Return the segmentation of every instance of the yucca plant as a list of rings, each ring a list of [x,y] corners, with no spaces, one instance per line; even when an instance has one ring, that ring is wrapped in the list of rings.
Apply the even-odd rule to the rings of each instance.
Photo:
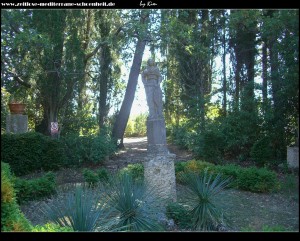
[[[192,219],[192,226],[194,230],[201,231],[216,230],[217,225],[225,224],[227,220],[223,213],[221,209],[217,204],[216,199],[218,195],[222,191],[229,185],[230,179],[223,179],[220,174],[216,175],[210,174],[208,174],[206,169],[205,172],[200,175],[192,172],[183,173],[181,177],[186,186],[184,198],[183,202],[189,207],[189,211],[191,215]]]
[[[134,180],[131,174],[126,173],[119,175],[116,180],[110,184],[109,189],[107,193],[107,197],[108,203],[111,207],[115,209],[115,214],[118,221],[114,227],[121,229],[125,231],[162,231],[163,229],[162,225],[156,220],[158,214],[162,212],[161,206],[156,203],[159,199],[154,198],[153,194],[154,194],[151,190],[147,189],[147,187],[142,180]]]
[[[51,221],[63,227],[71,227],[75,231],[95,231],[96,227],[98,231],[105,231],[110,230],[110,228],[113,224],[113,220],[109,218],[112,210],[105,205],[106,201],[104,198],[105,196],[98,190],[92,189],[86,186],[82,185],[77,185],[71,189],[69,188],[64,190],[65,195],[55,198],[49,203],[44,205],[41,210],[49,219]]]

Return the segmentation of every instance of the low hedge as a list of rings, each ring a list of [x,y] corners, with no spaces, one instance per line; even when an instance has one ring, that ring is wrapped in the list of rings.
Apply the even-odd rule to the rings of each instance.
[[[43,176],[42,177],[29,180],[22,179],[20,178],[16,178],[15,182],[15,186],[17,193],[17,202],[20,204],[27,201],[38,200],[45,197],[48,197],[56,193],[56,188],[55,175],[51,172],[49,172]]]
[[[35,132],[30,132],[22,134],[3,134],[1,144],[1,161],[9,163],[12,170],[16,176],[22,176],[37,171],[53,171],[59,169],[60,167],[79,166],[85,163],[98,163],[104,160],[108,156],[112,155],[116,151],[116,146],[110,138],[109,136],[101,135],[80,136],[72,135],[62,138],[58,140]]]
[[[31,132],[21,134],[3,134],[1,137],[1,161],[3,161],[10,164],[11,169],[15,175],[19,176],[27,174],[39,170],[46,170],[44,171],[57,170],[65,161],[65,156],[63,147],[59,140],[55,140],[43,135],[39,133]]]
[[[185,172],[196,172],[201,173],[206,169],[210,173],[216,174],[220,173],[224,178],[231,177],[232,181],[229,187],[237,188],[243,190],[254,192],[268,192],[278,190],[280,186],[277,176],[275,172],[264,168],[260,168],[254,167],[244,168],[237,165],[232,164],[224,165],[215,165],[211,163],[200,161],[192,160],[184,163],[180,162],[175,164],[175,168],[176,176],[177,181],[181,183],[180,177],[180,173]]]

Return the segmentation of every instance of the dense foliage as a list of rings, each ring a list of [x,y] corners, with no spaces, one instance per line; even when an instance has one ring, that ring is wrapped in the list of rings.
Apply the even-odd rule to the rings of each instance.
[[[15,187],[17,194],[17,201],[19,204],[23,203],[27,201],[38,200],[42,198],[49,197],[55,193],[56,193],[56,187],[55,176],[53,173],[49,172],[43,176],[39,178],[29,180],[18,178],[16,178],[15,183]]]
[[[129,119],[129,115],[135,93],[139,74],[143,65],[143,53],[148,47],[163,75],[164,111],[168,132],[174,142],[192,150],[200,157],[208,161],[220,162],[225,159],[240,161],[252,161],[259,165],[275,166],[286,161],[286,146],[298,145],[299,133],[299,9],[259,9],[231,10],[223,9],[157,10],[126,10],[68,9],[51,11],[43,9],[3,9],[1,13],[1,98],[1,133],[5,132],[5,123],[8,112],[7,104],[12,97],[26,102],[30,129],[49,135],[51,121],[58,121],[61,136],[72,134],[84,136],[102,132],[109,126],[114,137],[122,142],[123,135],[132,136],[145,135],[145,114]],[[83,138],[73,145],[79,145],[77,154],[70,151],[68,155],[81,161],[90,160],[94,161],[104,155],[87,150],[87,157],[81,153],[84,146],[96,146],[99,140],[89,142]],[[127,84],[123,78],[127,77],[124,70],[129,74]]]
[[[30,132],[28,133],[20,134],[16,135],[12,134],[3,134],[1,137],[1,160],[7,163],[9,163],[11,168],[15,175],[23,175],[39,170],[43,169],[45,171],[56,170],[65,163],[66,159],[63,146],[59,140],[55,140],[45,136],[39,133]]]
[[[177,181],[180,183],[182,183],[181,175],[186,172],[203,173],[206,171],[209,173],[216,175],[219,173],[225,178],[232,178],[231,182],[229,186],[235,188],[248,191],[257,192],[267,192],[279,190],[280,186],[279,181],[275,172],[267,169],[268,168],[262,168],[252,167],[244,168],[237,165],[232,164],[222,165],[215,165],[211,163],[199,161],[192,160],[187,162],[180,162],[175,164],[175,169]]]
[[[13,177],[10,171],[9,165],[5,163],[1,162],[1,231],[31,231],[31,225],[21,212],[16,200],[16,196],[14,186]]]
[[[100,135],[80,136],[72,135],[59,139],[60,140],[50,138],[39,133],[29,132],[30,133],[18,134],[3,134],[1,144],[1,160],[10,164],[12,171],[18,176],[41,170],[47,171],[56,170],[61,167],[81,165],[87,163],[100,163],[107,157],[113,154],[116,149],[116,147],[113,142],[108,136]]]

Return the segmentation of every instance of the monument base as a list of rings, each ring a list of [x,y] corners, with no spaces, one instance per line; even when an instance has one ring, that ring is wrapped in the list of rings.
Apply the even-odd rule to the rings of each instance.
[[[28,117],[27,115],[17,114],[11,114],[6,117],[6,132],[9,133],[13,133],[17,134],[26,133],[28,130]]]
[[[162,200],[163,205],[170,201],[177,201],[176,192],[176,188],[175,169],[173,160],[175,155],[174,154],[158,155],[152,155],[148,154],[146,158],[146,162],[144,162],[144,175],[147,185],[154,194]]]

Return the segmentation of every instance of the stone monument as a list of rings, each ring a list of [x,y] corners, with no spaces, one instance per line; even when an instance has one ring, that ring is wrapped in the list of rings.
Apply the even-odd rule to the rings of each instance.
[[[9,133],[13,133],[17,134],[26,133],[28,130],[28,117],[27,115],[19,114],[11,114],[6,116],[6,132]]]
[[[166,200],[176,201],[176,190],[175,173],[174,162],[175,154],[171,154],[168,150],[166,140],[166,128],[162,110],[163,106],[162,101],[162,92],[160,86],[162,79],[162,77],[158,68],[153,60],[149,58],[147,67],[142,73],[142,81],[144,85],[146,94],[147,102],[149,109],[149,115],[147,119],[147,135],[148,143],[146,161],[144,162],[145,180],[148,186],[152,189],[162,198]]]

